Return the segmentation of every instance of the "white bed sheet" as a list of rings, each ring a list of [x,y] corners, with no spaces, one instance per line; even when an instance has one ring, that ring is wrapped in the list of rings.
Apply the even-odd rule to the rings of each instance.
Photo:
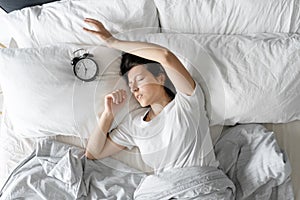
[[[300,140],[300,121],[295,121],[293,122],[281,124],[264,124],[267,129],[274,131],[277,141],[279,145],[288,155],[289,159],[291,163],[292,171],[292,183],[295,196],[295,200],[300,200],[300,175],[299,171],[300,167],[300,144],[299,146]]]

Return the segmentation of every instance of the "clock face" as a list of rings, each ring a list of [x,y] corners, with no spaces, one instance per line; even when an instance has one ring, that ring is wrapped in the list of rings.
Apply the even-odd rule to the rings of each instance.
[[[94,60],[87,58],[83,58],[85,59],[81,59],[75,64],[74,71],[76,76],[80,79],[86,81],[90,81],[94,80],[98,72],[98,67]]]

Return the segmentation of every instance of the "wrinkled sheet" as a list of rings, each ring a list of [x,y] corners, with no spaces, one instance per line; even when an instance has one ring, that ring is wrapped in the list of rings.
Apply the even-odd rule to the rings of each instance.
[[[39,199],[145,199],[168,199],[172,197],[185,198],[191,199],[196,198],[202,198],[233,199],[235,187],[231,180],[219,169],[211,167],[193,167],[169,170],[158,175],[152,175],[148,176],[144,173],[129,167],[121,162],[111,158],[107,158],[95,161],[87,160],[84,156],[84,150],[80,148],[51,140],[41,140],[37,145],[37,149],[15,169],[2,190],[3,193],[0,199],[15,199],[19,198],[32,200]]]
[[[87,160],[84,156],[84,149],[50,140],[42,140],[38,144],[35,152],[21,163],[13,172],[2,190],[2,195],[0,199],[18,199],[18,198],[34,200],[47,199],[88,199],[131,199],[136,188],[145,174],[139,171],[129,167],[121,162],[111,158],[107,158],[95,161]]]
[[[220,167],[228,176],[232,180],[236,187],[236,199],[251,200],[271,199],[274,200],[287,200],[294,199],[293,191],[291,181],[291,168],[289,160],[286,154],[281,150],[276,141],[273,133],[261,125],[255,124],[251,124],[247,125],[239,125],[226,130],[221,138],[216,142],[215,148],[216,156],[220,163]]]
[[[189,199],[235,199],[252,200],[269,199],[280,200],[294,199],[290,178],[291,170],[289,161],[285,153],[280,150],[272,133],[260,125],[252,124],[237,126],[227,129],[224,134],[216,143],[215,150],[217,158],[220,162],[220,169],[209,167],[192,167],[169,170],[158,175],[147,175],[124,164],[117,160],[110,158],[94,161],[88,160],[83,156],[84,150],[80,148],[51,140],[43,140],[38,143],[36,151],[23,161],[13,172],[2,190],[2,195],[0,199],[16,199],[20,198],[33,200],[38,199],[131,199],[168,199],[172,198]]]
[[[151,175],[146,177],[139,186],[136,191],[134,195],[134,199],[139,200],[166,200],[174,198],[183,199],[200,199],[204,200],[209,199],[224,199],[228,200],[230,199],[234,199],[235,187],[231,180],[220,170],[216,168],[212,167],[197,167],[177,168],[173,169],[163,172],[158,175]]]

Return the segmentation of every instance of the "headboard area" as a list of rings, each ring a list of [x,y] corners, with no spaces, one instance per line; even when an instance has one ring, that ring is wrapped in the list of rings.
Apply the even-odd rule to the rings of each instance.
[[[8,13],[13,11],[16,10],[31,6],[37,5],[41,5],[45,3],[53,2],[58,0],[19,0],[15,1],[9,0],[0,0],[0,7],[5,11]]]

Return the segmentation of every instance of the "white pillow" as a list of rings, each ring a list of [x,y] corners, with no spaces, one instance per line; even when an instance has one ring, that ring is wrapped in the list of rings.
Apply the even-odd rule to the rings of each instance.
[[[157,12],[153,1],[141,0],[63,0],[38,6],[31,7],[12,12],[0,18],[0,22],[1,26],[5,27],[5,31],[0,31],[12,37],[14,37],[19,47],[37,47],[41,45],[63,43],[94,44],[100,44],[100,40],[96,37],[82,30],[83,26],[89,27],[82,21],[87,17],[98,19],[114,34],[119,33],[126,34],[142,34],[159,31]]]
[[[104,106],[104,96],[116,89],[122,88],[128,91],[128,99],[123,110],[116,117],[112,129],[117,125],[130,110],[135,108],[139,105],[132,97],[124,80],[119,74],[120,58],[121,52],[108,48],[100,46],[96,47],[85,47],[89,52],[94,55],[94,59],[99,66],[100,72],[97,80],[90,82],[85,82],[81,81],[74,76],[70,62],[73,57],[73,51],[79,48],[78,46],[62,46],[52,46],[34,49],[2,49],[0,52],[0,77],[7,113],[14,127],[14,132],[20,134],[24,137],[31,137],[59,135],[72,135],[87,138],[94,129],[97,123],[97,113],[103,112]]]
[[[300,42],[300,36],[296,34],[292,35],[284,34],[262,34],[245,36],[241,35],[199,35],[162,33],[160,34],[149,34],[138,39],[159,44],[168,48],[176,54],[187,68],[195,79],[200,83],[204,91],[206,99],[206,106],[211,125],[232,125],[238,123],[249,123],[253,122],[262,123],[283,123],[295,120],[300,119],[300,56],[299,52]]]
[[[230,34],[252,33],[265,32],[286,32],[300,32],[300,14],[299,1],[289,0],[285,1],[277,0],[269,0],[265,1],[259,0],[240,0],[236,1],[226,0],[219,1],[203,0],[199,1],[195,0],[154,0],[158,10],[160,22],[163,32],[196,33],[207,33]]]

